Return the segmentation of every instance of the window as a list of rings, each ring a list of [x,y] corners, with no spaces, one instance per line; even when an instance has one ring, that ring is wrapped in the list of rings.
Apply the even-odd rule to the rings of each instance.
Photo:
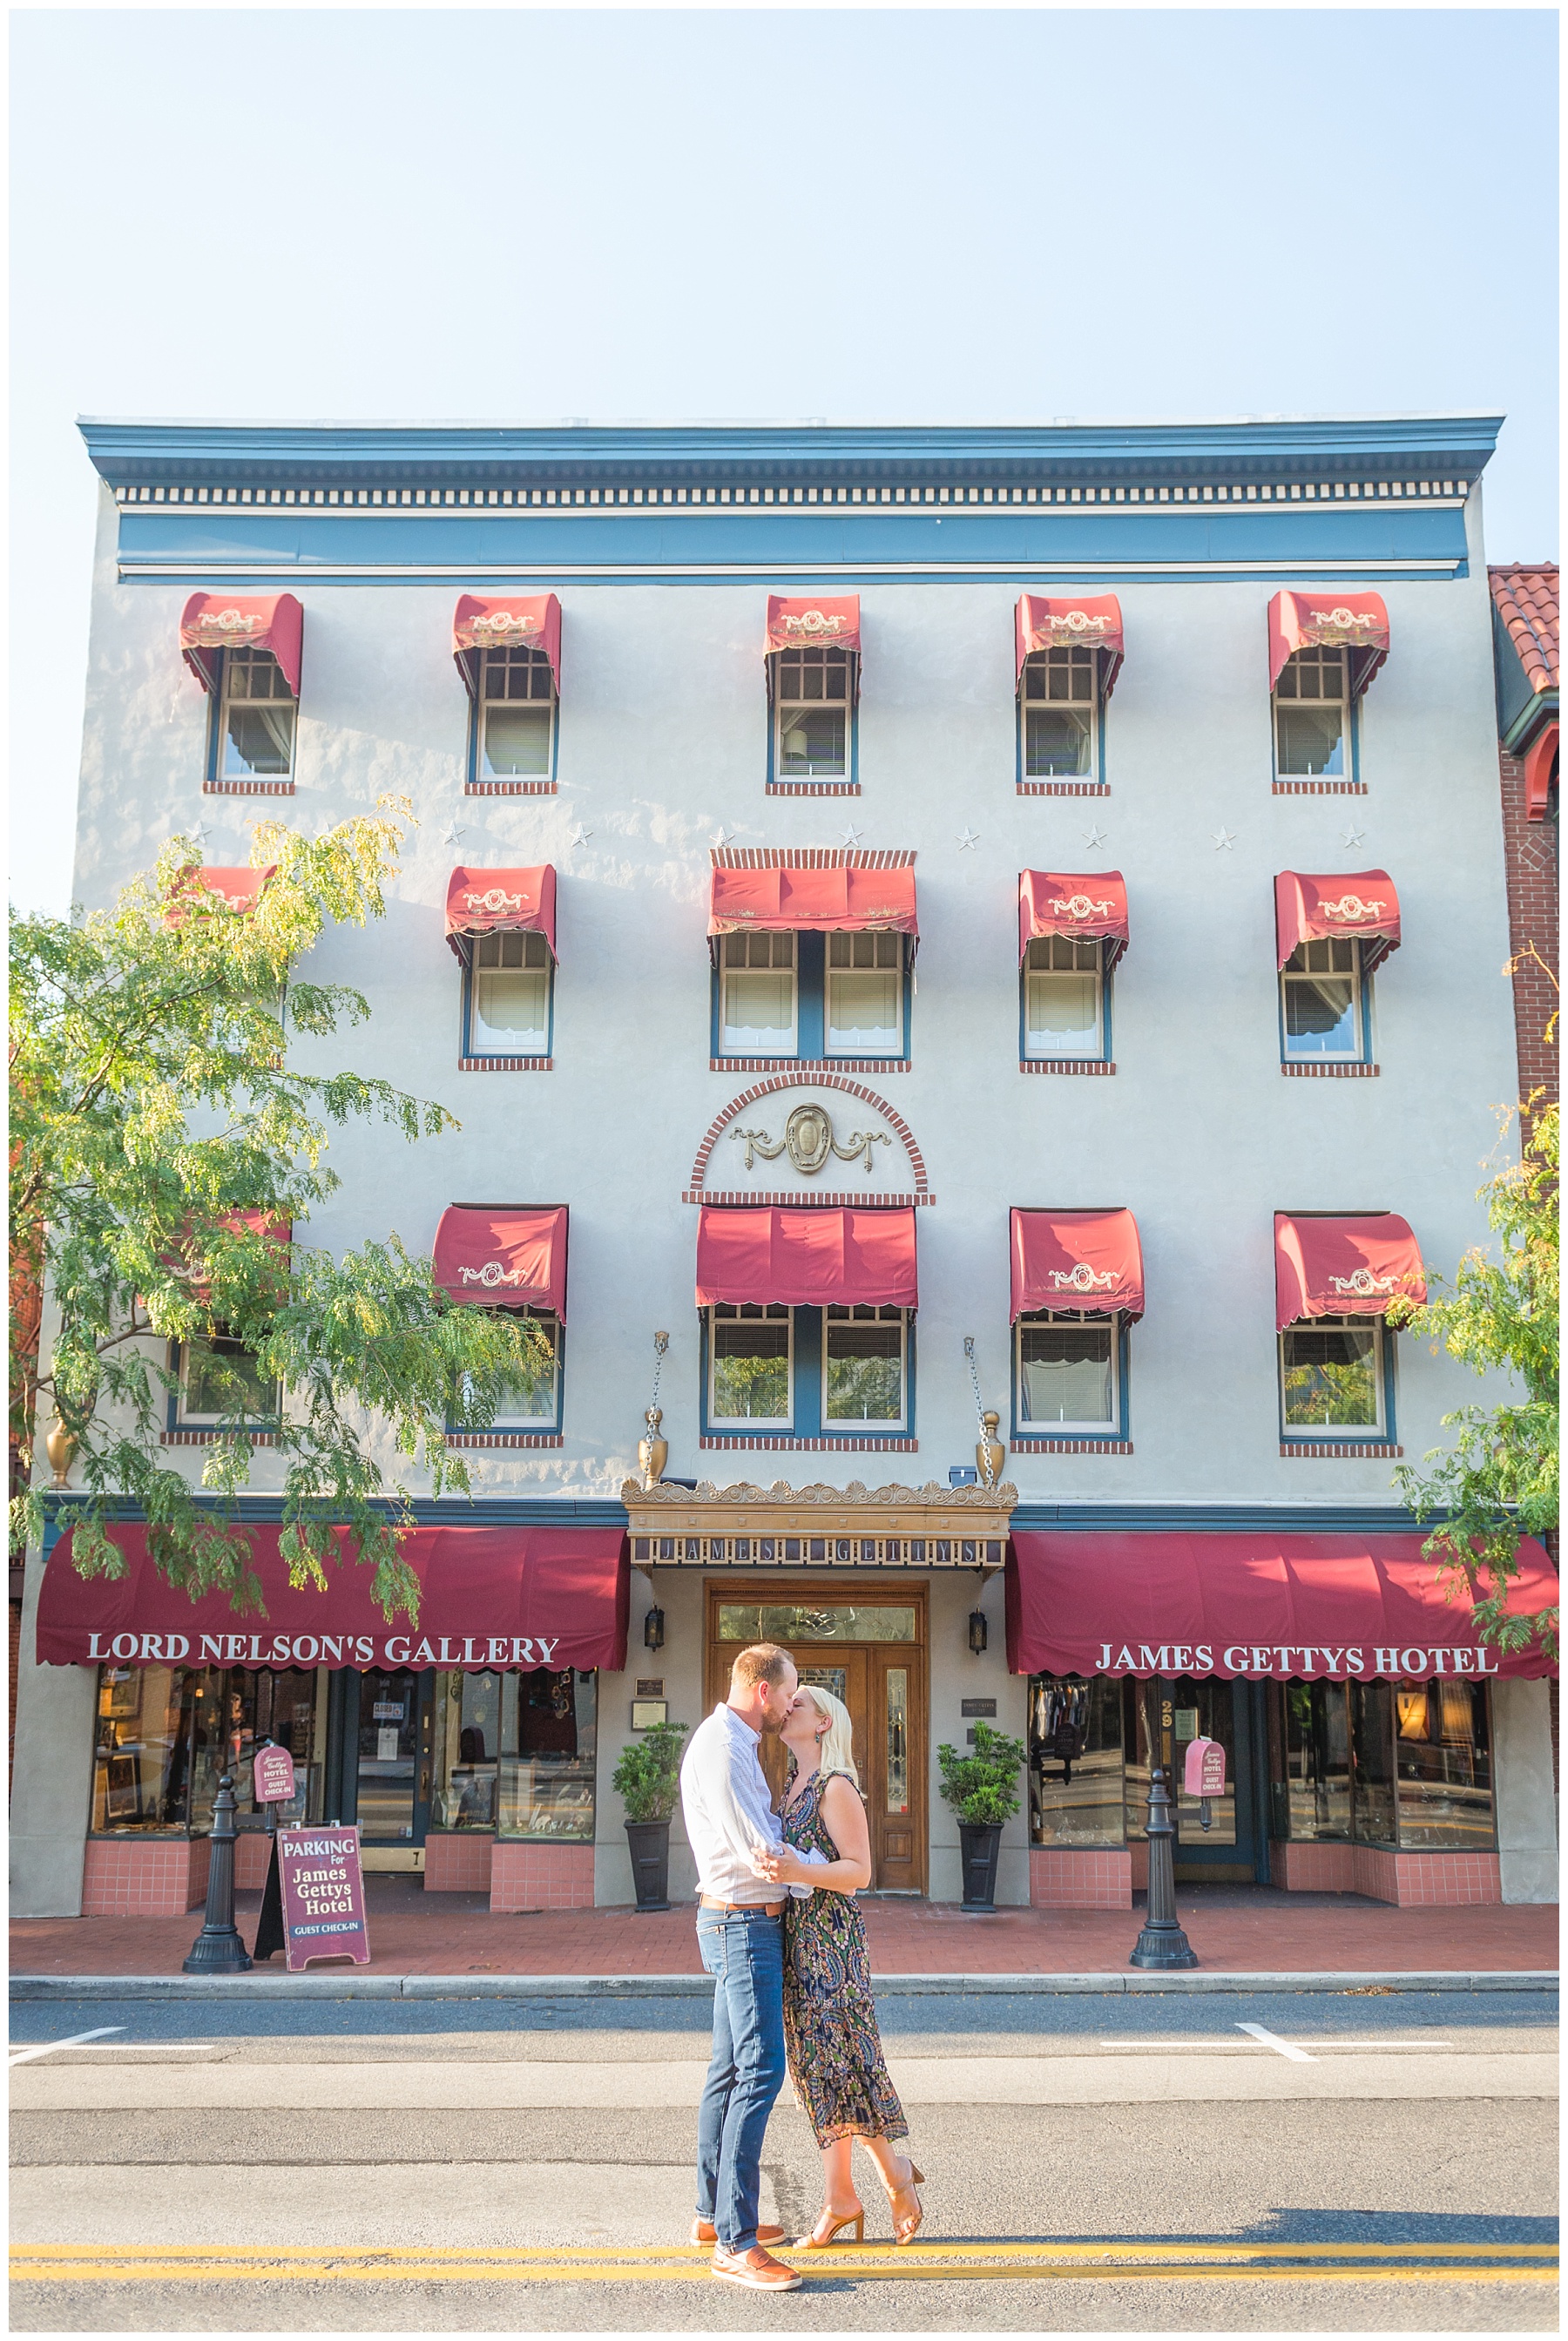
[[[839,649],[809,649],[777,652],[775,679],[776,777],[782,780],[842,778],[847,774],[851,700],[851,653]]]
[[[827,938],[826,1053],[853,1055],[895,1055],[903,1049],[903,938],[896,933],[833,933]]]
[[[223,652],[215,778],[230,781],[288,778],[293,767],[296,702],[275,656],[269,651],[236,647]]]
[[[476,712],[475,778],[480,781],[548,776],[552,768],[556,702],[554,677],[545,652],[519,645],[481,650]]]
[[[504,1675],[500,1679],[497,1825],[500,1837],[554,1842],[593,1842],[597,1735],[597,1675],[567,1669]]]
[[[177,1345],[177,1420],[181,1425],[199,1426],[233,1420],[265,1421],[275,1420],[280,1409],[279,1386],[265,1380],[252,1350],[222,1330],[218,1330]]]
[[[1281,973],[1284,1048],[1286,1059],[1359,1060],[1366,1054],[1360,942],[1354,937],[1332,937],[1299,942]]]
[[[1384,1330],[1379,1318],[1325,1316],[1286,1328],[1280,1337],[1283,1416],[1285,1433],[1322,1430],[1374,1436],[1383,1430],[1384,1418]]]
[[[1107,1434],[1117,1428],[1120,1420],[1120,1319],[1088,1316],[1077,1311],[1042,1310],[1020,1315],[1016,1327],[1016,1418],[1018,1428]]]
[[[499,1430],[543,1427],[555,1428],[559,1424],[562,1328],[554,1314],[521,1310],[518,1315],[525,1315],[541,1340],[543,1354],[535,1357],[533,1371],[525,1380],[507,1386],[498,1394],[493,1420],[479,1428]],[[472,1406],[473,1391],[471,1378],[464,1376],[462,1394],[465,1409]],[[475,1426],[461,1420],[450,1427],[460,1430]]]
[[[234,1775],[234,1794],[242,1818],[254,1812],[253,1759],[257,1741],[268,1738],[291,1750],[296,1764],[296,1796],[280,1813],[288,1821],[317,1822],[323,1818],[325,1723],[325,1670],[245,1670],[155,1665],[135,1667],[104,1666],[99,1673],[91,1828],[95,1835],[207,1832],[219,1778],[225,1768]]]
[[[713,1423],[789,1429],[793,1412],[793,1311],[781,1304],[719,1304],[710,1312],[710,1383],[708,1411]]]
[[[1414,1848],[1485,1850],[1494,1843],[1488,1693],[1485,1684],[1459,1678],[1424,1680],[1271,1685],[1269,1726],[1273,1834],[1297,1841],[1379,1842]]]
[[[1025,665],[1020,706],[1023,732],[1023,768],[1026,778],[1086,778],[1097,773],[1098,652],[1092,648],[1065,647],[1031,653]]]
[[[796,936],[791,933],[736,933],[721,937],[720,1053],[789,1055],[797,1047]]]
[[[1343,648],[1312,648],[1295,652],[1280,672],[1275,685],[1276,771],[1280,776],[1345,777],[1347,772],[1349,715],[1347,657]]]
[[[1100,1059],[1107,1055],[1104,1011],[1104,945],[1099,941],[1049,936],[1032,941],[1027,946],[1023,972],[1024,1003],[1024,1054],[1030,1059],[1081,1058]]]
[[[543,934],[502,932],[475,938],[469,982],[469,1030],[467,1055],[549,1055],[552,966],[547,938]]]
[[[860,1423],[892,1430],[901,1427],[905,1419],[905,1362],[907,1312],[894,1306],[829,1306],[824,1310],[824,1415],[827,1424]]]

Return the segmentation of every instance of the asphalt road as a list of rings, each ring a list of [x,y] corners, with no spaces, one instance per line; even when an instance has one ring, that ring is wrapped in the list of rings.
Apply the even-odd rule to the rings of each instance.
[[[1532,2331],[1555,2328],[1556,2001],[1545,1993],[908,1997],[881,2003],[884,2035],[927,2182],[927,2223],[914,2252],[893,2254],[887,2208],[867,2162],[868,2246],[815,2264],[802,2293],[767,2300],[714,2282],[684,2243],[708,2014],[701,2000],[25,2002],[12,2007],[14,2326],[18,2331],[581,2330],[1251,2330]],[[804,2229],[819,2202],[818,2154],[787,2092],[768,2132],[765,2213]]]

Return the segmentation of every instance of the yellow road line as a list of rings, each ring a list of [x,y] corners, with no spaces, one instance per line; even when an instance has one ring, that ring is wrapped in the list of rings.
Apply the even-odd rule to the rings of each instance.
[[[1260,2243],[1193,2243],[1103,2238],[1085,2241],[951,2243],[932,2239],[899,2246],[871,2242],[834,2246],[831,2256],[842,2259],[858,2255],[908,2260],[924,2257],[997,2259],[1024,2256],[1145,2257],[1163,2262],[1185,2256],[1245,2256],[1268,2257],[1446,2257],[1556,2258],[1559,2247],[1555,2243],[1419,2242],[1376,2244],[1317,2241]],[[681,2243],[659,2246],[309,2246],[15,2245],[12,2258],[134,2258],[312,2259],[451,2260],[454,2262],[621,2260],[641,2263],[671,2259],[708,2263],[711,2247]]]
[[[1553,2271],[1489,2266],[1258,2267],[1195,2266],[1161,2269],[1145,2266],[942,2266],[812,2269],[808,2281],[983,2281],[1032,2280],[1037,2282],[1133,2281],[1328,2284],[1485,2285],[1554,2282]],[[104,2262],[84,2269],[75,2263],[37,2263],[16,2274],[17,2282],[281,2283],[293,2281],[567,2284],[713,2281],[706,2267],[632,2268],[538,2264],[515,2268],[453,2267],[444,2263],[384,2267],[240,2267],[143,2265],[121,2267]]]

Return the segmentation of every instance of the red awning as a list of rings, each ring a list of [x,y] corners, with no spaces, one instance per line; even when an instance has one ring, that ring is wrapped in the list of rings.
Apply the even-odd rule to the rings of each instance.
[[[1394,1301],[1425,1302],[1426,1286],[1418,1244],[1406,1220],[1394,1213],[1343,1217],[1275,1214],[1277,1330],[1307,1319],[1329,1315],[1383,1315]]]
[[[1363,961],[1368,971],[1400,946],[1400,910],[1394,885],[1385,872],[1374,870],[1344,875],[1315,875],[1293,872],[1281,872],[1275,878],[1278,966],[1283,969],[1299,944],[1306,941],[1351,935],[1365,939],[1368,945]]]
[[[461,866],[454,870],[449,883],[446,904],[446,932],[449,945],[460,958],[465,958],[461,939],[494,932],[537,932],[544,935],[552,958],[556,957],[556,873],[551,864],[532,868],[497,869]]]
[[[1026,1312],[1047,1309],[1072,1310],[1094,1315],[1125,1313],[1132,1321],[1142,1316],[1145,1305],[1141,1248],[1136,1219],[1130,1210],[1051,1210],[1015,1209],[1011,1212],[1012,1321]]]
[[[180,643],[186,662],[210,693],[218,688],[217,654],[227,648],[265,649],[273,654],[295,698],[299,695],[302,666],[303,608],[297,598],[289,593],[268,597],[251,597],[223,593],[195,593],[188,600],[181,619]]]
[[[765,654],[802,648],[837,648],[858,654],[861,647],[859,597],[788,597],[770,595],[768,603]]]
[[[1106,956],[1107,969],[1114,966],[1127,946],[1129,932],[1126,884],[1120,872],[1067,873],[1026,871],[1019,877],[1019,955],[1021,963],[1031,941],[1054,935],[1082,941],[1108,940],[1112,947]]]
[[[706,1208],[701,1210],[698,1246],[696,1304],[867,1305],[916,1308],[918,1300],[914,1209]]]
[[[1109,698],[1124,658],[1124,631],[1119,601],[1116,595],[1047,597],[1023,593],[1017,603],[1015,616],[1017,675],[1020,683],[1025,664],[1030,653],[1059,648],[1080,647],[1097,649],[1104,652],[1103,692]]]
[[[1554,722],[1546,725],[1526,752],[1524,759],[1524,790],[1526,819],[1532,822],[1544,821],[1549,809],[1551,785],[1557,777],[1559,752],[1559,724]]]
[[[236,1616],[221,1592],[194,1600],[160,1576],[148,1552],[148,1530],[140,1525],[109,1530],[129,1564],[124,1578],[83,1580],[71,1565],[69,1531],[56,1544],[45,1569],[37,1615],[37,1656],[44,1664],[184,1664],[279,1668],[323,1664],[331,1668],[439,1667],[527,1671],[540,1667],[624,1669],[630,1588],[624,1533],[620,1528],[422,1526],[405,1535],[401,1552],[422,1583],[419,1624],[387,1619],[371,1599],[371,1571],[348,1558],[329,1574],[326,1592],[290,1588],[276,1526],[250,1528],[252,1563],[263,1587],[264,1616]]]
[[[809,852],[794,857],[768,849],[713,850],[709,935],[739,931],[850,931],[873,930],[918,936],[916,885],[912,854]]]
[[[565,1318],[569,1207],[452,1206],[443,1210],[433,1247],[434,1283],[452,1300],[482,1305],[531,1309]]]
[[[225,1233],[238,1238],[249,1235],[262,1236],[277,1248],[281,1257],[277,1266],[286,1275],[293,1238],[293,1222],[263,1208],[229,1210],[219,1215],[217,1225]],[[211,1296],[211,1280],[204,1267],[189,1266],[189,1241],[181,1250],[163,1254],[162,1263],[185,1282],[193,1296],[206,1301]]]
[[[191,899],[191,889],[199,888],[216,897],[232,911],[247,913],[254,910],[277,866],[223,868],[191,864],[183,872],[164,915],[166,925],[179,926]]]
[[[1345,647],[1350,652],[1349,676],[1353,697],[1365,691],[1388,655],[1391,636],[1384,601],[1377,594],[1313,593],[1281,592],[1268,604],[1269,685],[1271,692],[1290,655],[1305,647]]]
[[[543,651],[550,665],[558,696],[561,689],[561,610],[559,599],[553,593],[536,596],[501,598],[464,593],[457,603],[453,622],[453,655],[471,693],[477,688],[477,652],[484,649],[520,646]]]
[[[1015,1673],[1277,1679],[1429,1679],[1434,1676],[1553,1676],[1558,1668],[1537,1650],[1504,1653],[1477,1641],[1471,1604],[1462,1594],[1450,1600],[1418,1534],[1373,1536],[1216,1533],[1014,1531],[1006,1584],[1008,1667]],[[1541,1545],[1524,1539],[1508,1606],[1522,1613],[1538,1613],[1557,1601],[1557,1578]]]

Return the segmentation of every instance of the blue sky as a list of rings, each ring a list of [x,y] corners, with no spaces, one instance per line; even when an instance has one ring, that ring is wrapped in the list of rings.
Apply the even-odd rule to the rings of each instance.
[[[1509,415],[1485,487],[1492,559],[1555,554],[1556,15],[1548,10],[1132,10],[26,11],[13,15],[13,900],[60,911],[68,900],[95,493],[74,415],[480,420],[745,417],[950,421],[1484,410]]]

